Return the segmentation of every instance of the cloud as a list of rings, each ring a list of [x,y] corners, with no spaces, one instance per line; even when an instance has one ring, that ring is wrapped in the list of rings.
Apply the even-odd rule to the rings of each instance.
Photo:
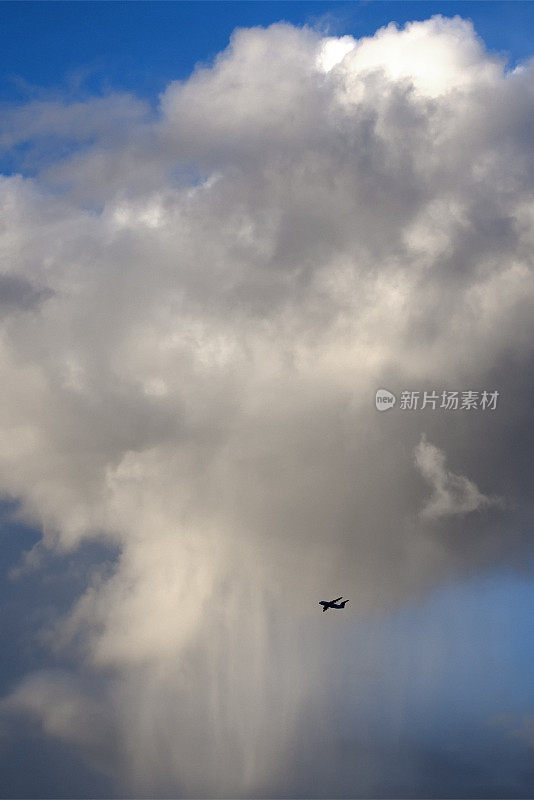
[[[86,540],[100,539],[121,553],[111,577],[96,576],[51,636],[54,648],[102,680],[110,697],[109,722],[119,743],[114,765],[117,782],[127,794],[205,796],[270,794],[292,767],[292,743],[308,701],[321,692],[335,639],[317,631],[317,599],[344,592],[358,614],[392,608],[478,565],[508,560],[530,541],[510,510],[505,537],[494,521],[493,503],[475,487],[488,486],[531,516],[531,474],[533,166],[529,132],[532,118],[531,67],[509,74],[484,49],[468,21],[437,18],[348,43],[284,24],[238,31],[214,63],[165,88],[157,114],[147,120],[134,98],[72,107],[15,108],[4,136],[11,142],[18,118],[30,117],[29,131],[78,137],[84,147],[39,160],[33,177],[1,178],[3,278],[20,302],[1,322],[0,488],[20,501],[21,515],[43,531],[43,547],[73,555]],[[375,412],[374,395],[380,385],[391,389],[483,386],[500,391],[500,407],[495,413]],[[73,726],[54,722],[55,696],[48,683],[19,694],[19,708],[36,708],[51,734],[89,748]],[[434,444],[419,444],[418,465],[436,491],[421,519],[421,483],[411,455],[424,427]],[[86,705],[71,707],[71,690],[58,701],[68,720],[84,718]],[[446,471],[442,449],[471,479]],[[485,506],[489,513],[469,516],[459,537],[459,516]],[[421,67],[430,52],[439,56],[429,73]],[[92,140],[84,141],[83,124],[91,116]]]
[[[88,695],[79,681],[68,673],[57,671],[47,671],[27,676],[1,703],[3,713],[11,716],[22,712],[32,725],[38,724],[46,734],[72,745],[79,747],[83,754],[100,770],[107,772],[114,767],[117,757],[109,715],[101,701]]]
[[[11,276],[8,274],[0,275],[0,311],[4,313],[18,309],[25,310],[37,307],[40,302],[51,295],[46,289],[39,289],[33,286],[26,280],[17,276]]]
[[[464,476],[455,474],[446,468],[444,453],[429,443],[423,435],[420,442],[415,449],[415,463],[420,472],[432,489],[432,493],[421,512],[422,517],[430,519],[482,510],[494,506],[502,506],[501,498],[487,496],[481,493],[474,483]]]
[[[475,86],[494,85],[502,73],[502,62],[486,52],[483,44],[474,34],[472,24],[458,16],[450,19],[437,15],[424,23],[408,22],[401,31],[393,21],[373,36],[355,40],[350,37],[333,38],[322,46],[329,49],[328,68],[337,67],[345,72],[347,81],[356,83],[362,74],[373,71],[383,71],[392,81],[407,80],[417,92],[429,97],[437,97],[455,90]]]
[[[136,126],[141,129],[149,116],[146,104],[130,95],[115,93],[105,96],[72,102],[56,99],[33,100],[23,105],[4,104],[2,108],[2,127],[0,133],[0,153],[9,153],[13,148],[25,145],[33,156],[31,160],[26,154],[26,163],[31,163],[44,154],[50,159],[61,157],[69,145],[81,146],[104,140],[107,146],[113,140],[122,142],[124,129]]]

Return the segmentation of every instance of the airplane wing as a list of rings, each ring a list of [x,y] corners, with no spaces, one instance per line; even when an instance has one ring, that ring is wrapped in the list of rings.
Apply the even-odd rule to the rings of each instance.
[[[332,601],[330,601],[331,603],[335,603],[342,599],[342,596],[339,597]]]

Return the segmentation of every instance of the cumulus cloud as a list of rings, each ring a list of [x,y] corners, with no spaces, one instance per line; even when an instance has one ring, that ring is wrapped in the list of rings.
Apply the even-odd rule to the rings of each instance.
[[[416,91],[428,97],[436,97],[470,85],[494,84],[499,77],[502,67],[498,59],[489,56],[480,40],[475,36],[471,23],[459,17],[451,19],[436,16],[423,24],[415,22],[409,23],[400,31],[394,21],[373,36],[355,40],[351,37],[332,38],[325,41],[321,54],[323,67],[327,70],[336,67],[343,70],[354,87],[363,73],[374,71],[382,72],[393,81],[408,80]]]
[[[0,488],[19,500],[23,518],[42,529],[45,548],[70,553],[90,538],[110,543],[121,552],[113,576],[96,577],[54,631],[54,645],[109,682],[114,734],[119,742],[114,774],[128,793],[198,796],[270,794],[291,771],[292,747],[307,700],[319,693],[330,652],[316,626],[317,599],[344,592],[358,614],[394,606],[475,565],[504,559],[528,542],[510,512],[505,538],[477,484],[513,501],[530,515],[532,356],[533,159],[529,132],[534,112],[530,66],[510,74],[485,50],[468,21],[438,17],[360,40],[330,38],[285,24],[237,31],[215,62],[166,87],[157,115],[147,121],[133,97],[91,118],[93,139],[87,143],[82,124],[93,107],[15,109],[2,141],[13,141],[16,115],[31,116],[30,131],[67,134],[84,147],[43,159],[33,177],[6,176],[0,181],[2,270],[17,309],[0,320],[1,415]],[[375,388],[498,387],[502,401],[496,413],[374,411]],[[47,685],[18,691],[18,708],[39,712],[49,733],[86,746],[71,726],[54,723],[57,698]],[[412,458],[423,425],[434,445],[419,444],[416,463],[435,491],[421,518],[421,482]],[[457,536],[458,517],[483,506],[489,511]],[[445,470],[443,450],[470,480]],[[444,521],[439,531],[429,523],[437,515]]]

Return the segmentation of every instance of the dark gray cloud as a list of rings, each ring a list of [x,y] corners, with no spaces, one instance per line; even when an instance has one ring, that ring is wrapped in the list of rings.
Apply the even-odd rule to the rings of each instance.
[[[35,287],[28,281],[21,277],[5,274],[0,276],[0,312],[3,313],[19,310],[26,311],[36,307],[44,300],[51,296],[51,292],[46,289],[39,289]]]

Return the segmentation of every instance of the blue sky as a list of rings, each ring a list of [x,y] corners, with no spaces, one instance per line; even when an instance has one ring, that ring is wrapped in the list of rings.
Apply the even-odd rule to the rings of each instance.
[[[317,25],[333,34],[350,33],[356,36],[372,35],[378,28],[393,21],[401,25],[410,20],[423,20],[436,13],[451,16],[457,14],[471,19],[489,49],[508,54],[512,63],[531,56],[531,34],[534,23],[534,6],[528,2],[376,2],[277,2],[153,2],[59,3],[3,3],[0,36],[0,98],[7,100],[27,97],[27,92],[40,89],[56,91],[81,85],[88,90],[126,89],[154,99],[170,80],[187,77],[197,62],[207,62],[225,47],[234,28],[269,24],[282,19],[298,25]]]
[[[383,759],[392,770],[389,778],[377,783],[377,797],[399,792],[405,796],[440,796],[440,786],[454,797],[529,796],[533,795],[532,748],[534,744],[534,639],[531,634],[534,597],[528,545],[523,568],[474,560],[471,572],[446,578],[435,588],[379,615],[358,616],[331,635],[330,643],[346,667],[332,693],[332,703],[348,741],[358,740],[363,719],[370,739],[382,737]],[[267,26],[282,19],[297,26],[308,25],[330,35],[370,36],[388,22],[424,20],[435,14],[470,18],[488,50],[505,55],[511,67],[531,57],[534,47],[534,3],[468,2],[329,3],[321,2],[248,2],[0,3],[0,102],[10,107],[37,99],[83,100],[121,90],[147,100],[155,106],[170,81],[188,78],[197,63],[209,63],[226,45],[235,27]],[[20,676],[40,668],[70,669],[75,659],[50,654],[38,635],[45,623],[64,614],[88,584],[93,570],[116,564],[114,548],[91,542],[72,554],[63,552],[56,560],[46,557],[42,571],[23,573],[14,581],[8,575],[40,537],[39,529],[12,522],[13,503],[6,501],[1,522],[3,622],[0,635],[2,651],[9,654],[0,669],[0,695],[10,692]],[[23,724],[0,754],[7,781],[2,796],[103,796],[114,791],[113,784],[79,758],[70,746],[43,740]],[[350,797],[350,752],[341,763],[347,775],[317,774],[317,786]],[[372,671],[377,679],[365,697],[354,691],[350,676]],[[296,796],[305,796],[310,786],[297,775],[289,785]],[[312,756],[296,747],[303,774],[313,769]],[[21,167],[16,155],[2,163],[7,173]],[[403,772],[407,762],[414,763],[412,776]]]

